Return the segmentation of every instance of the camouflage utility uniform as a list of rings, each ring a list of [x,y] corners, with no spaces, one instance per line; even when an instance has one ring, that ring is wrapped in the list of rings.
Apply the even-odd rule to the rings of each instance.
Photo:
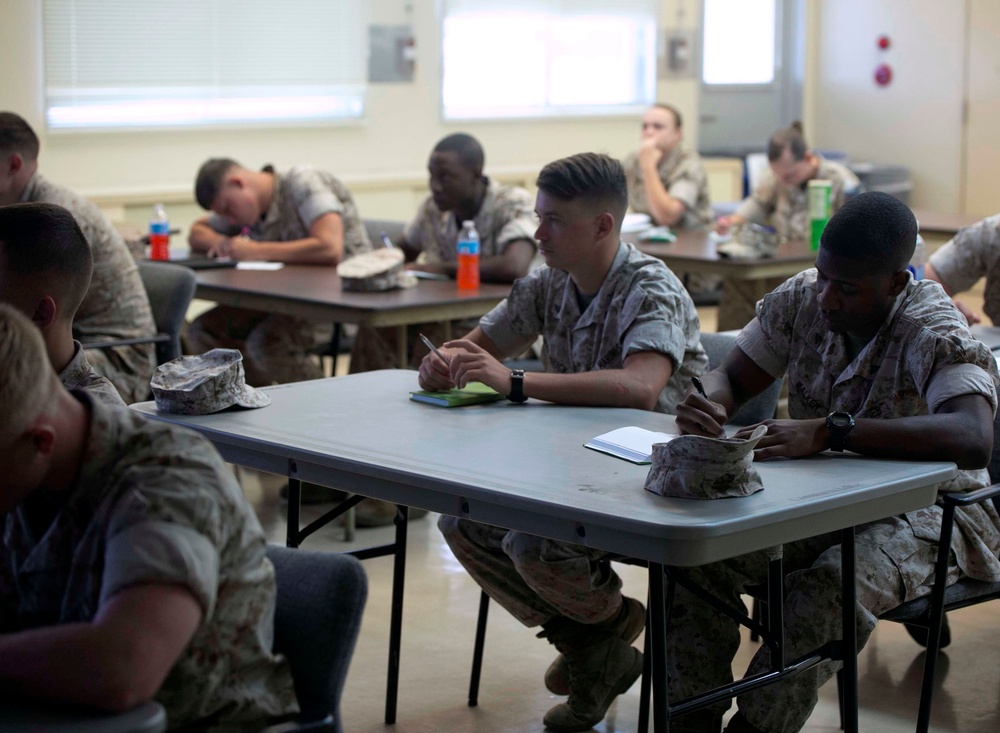
[[[23,504],[6,516],[0,556],[0,633],[93,620],[101,606],[121,590],[144,583],[177,585],[188,590],[200,604],[204,618],[154,698],[165,706],[172,728],[208,718],[216,730],[241,731],[298,709],[286,660],[272,654],[275,595],[274,569],[265,556],[265,537],[255,516],[225,464],[206,440],[184,429],[146,419],[128,411],[109,408],[76,391],[75,396],[90,406],[89,436],[77,483],[44,532],[35,532],[38,522]]]
[[[950,292],[957,293],[970,289],[982,277],[986,277],[984,296],[984,312],[995,325],[1000,325],[1000,214],[987,218],[961,231],[931,256],[930,263],[944,285]]]
[[[665,353],[674,364],[674,373],[661,395],[656,410],[670,412],[684,393],[691,377],[706,371],[707,358],[699,340],[699,323],[693,303],[675,276],[660,261],[642,254],[631,245],[622,244],[600,290],[589,304],[583,304],[567,272],[545,266],[516,282],[508,298],[481,319],[481,327],[502,353],[514,353],[541,333],[544,337],[543,361],[546,371],[564,374],[622,368],[626,357],[639,352]],[[526,626],[537,626],[559,615],[590,625],[606,620],[621,606],[621,582],[604,552],[444,515],[438,524],[456,557],[486,592]]]
[[[963,395],[983,395],[996,407],[997,368],[989,349],[971,337],[960,315],[937,283],[911,280],[878,333],[852,358],[847,337],[828,331],[822,320],[815,289],[816,269],[797,274],[758,304],[757,316],[740,335],[736,344],[760,367],[776,378],[788,374],[790,416],[794,419],[820,419],[832,411],[846,411],[858,418],[888,419],[933,414],[944,401]],[[931,590],[942,512],[941,507],[932,506],[857,527],[857,622],[859,646],[864,646],[880,614]],[[818,537],[785,545],[785,638],[788,645],[787,662],[842,636],[840,534]],[[741,641],[737,626],[678,585],[669,627],[667,660],[671,699],[680,699],[731,680],[731,663]],[[804,725],[816,703],[818,688],[836,671],[836,664],[827,662],[781,682],[744,695],[738,701],[744,719],[761,731],[797,731]],[[957,509],[950,581],[966,575],[989,581],[1000,580],[1000,519],[991,503]],[[767,581],[767,557],[763,551],[698,568],[680,570],[687,578],[740,609],[740,593],[748,586]],[[964,471],[940,488],[946,490],[974,489],[990,484],[987,470]],[[748,675],[765,670],[769,656],[764,648],[752,660]]]
[[[248,383],[257,387],[323,377],[318,361],[307,352],[330,336],[330,324],[321,324],[297,317],[218,305],[189,324],[186,335],[189,350],[200,354],[215,348],[236,348],[243,353]],[[317,218],[328,213],[339,213],[343,225],[344,259],[371,250],[371,245],[350,192],[338,179],[326,172],[307,166],[296,166],[281,174],[268,165],[263,171],[274,174],[274,189],[271,203],[263,218],[250,229],[248,236],[252,240],[275,242],[292,241],[310,237],[309,228]],[[241,229],[229,225],[223,217],[213,213],[208,219],[209,227],[223,235],[232,236],[239,234]]]
[[[117,230],[93,203],[67,189],[53,184],[36,173],[29,181],[21,197],[21,202],[38,202],[54,204],[66,208],[76,219],[91,249],[93,260],[93,273],[90,287],[74,318],[73,333],[81,342],[152,337],[156,330],[147,294],[135,261]],[[89,351],[88,357],[97,372],[110,380],[126,403],[145,400],[149,393],[149,383],[155,364],[155,352],[152,343]]]
[[[60,380],[65,388],[70,391],[78,389],[86,391],[93,399],[111,407],[125,407],[125,404],[112,383],[106,378],[98,374],[89,363],[86,352],[77,341],[74,341],[75,349],[74,356],[59,375]]]
[[[810,221],[808,209],[808,182],[802,186],[788,187],[776,179],[772,170],[768,167],[756,189],[740,205],[735,213],[750,222],[771,225],[779,235],[792,239],[808,239],[810,235]],[[859,188],[860,182],[856,175],[841,164],[820,158],[820,166],[814,178],[828,180],[832,182],[831,199],[831,216],[845,203],[845,195]]]
[[[473,220],[480,237],[480,258],[502,255],[513,241],[526,241],[535,246],[534,233],[537,227],[533,198],[525,189],[501,185],[487,178],[485,197]],[[453,212],[442,212],[434,202],[432,196],[427,196],[403,234],[408,245],[421,250],[428,263],[453,262],[457,261],[457,239],[462,226]],[[381,328],[361,327],[352,350],[351,373],[399,367],[396,328]],[[474,321],[452,321],[450,330],[442,324],[415,324],[407,328],[407,343],[410,347],[410,364],[416,366],[427,352],[417,334],[423,333],[436,343],[446,341],[448,329],[454,337],[462,336],[477,325]]]
[[[677,145],[670,153],[663,156],[658,165],[659,176],[670,196],[685,204],[685,212],[680,222],[672,228],[679,229],[705,229],[711,226],[713,219],[708,190],[708,181],[702,159],[697,153]],[[633,212],[651,214],[638,156],[634,153],[628,156],[624,162],[629,194],[629,205]]]

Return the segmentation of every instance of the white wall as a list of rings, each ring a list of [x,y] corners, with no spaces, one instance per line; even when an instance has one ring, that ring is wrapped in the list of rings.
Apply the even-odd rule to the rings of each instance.
[[[810,11],[819,15],[811,42],[806,117],[812,146],[846,150],[854,161],[901,164],[911,167],[914,183],[912,206],[953,213],[961,210],[963,76],[965,29],[965,2],[933,0],[812,0]],[[876,65],[884,60],[893,67],[894,79],[888,87],[877,87],[873,79]],[[876,40],[881,33],[889,36],[893,44],[887,52],[877,51]]]
[[[42,138],[41,169],[49,178],[93,196],[189,192],[198,166],[209,156],[229,156],[251,167],[270,162],[280,166],[309,163],[324,167],[347,181],[374,176],[423,176],[429,150],[442,136],[462,129],[481,139],[487,154],[487,171],[510,169],[535,171],[547,162],[566,155],[593,149],[623,157],[638,141],[639,125],[634,118],[577,119],[562,121],[520,121],[444,124],[440,118],[439,25],[435,2],[406,2],[402,0],[371,0],[371,22],[396,24],[408,22],[404,8],[411,4],[417,42],[416,79],[415,83],[371,85],[366,121],[358,125],[156,132],[44,134],[40,32],[40,0],[0,0],[0,108],[17,112],[30,121]],[[659,98],[676,103],[689,120],[697,119],[697,88],[694,79],[660,83]],[[361,214],[373,217],[407,217],[408,198],[369,196]],[[680,8],[688,25],[698,24],[701,0],[661,0],[663,23],[675,23]],[[516,43],[511,44],[511,53],[517,53]]]

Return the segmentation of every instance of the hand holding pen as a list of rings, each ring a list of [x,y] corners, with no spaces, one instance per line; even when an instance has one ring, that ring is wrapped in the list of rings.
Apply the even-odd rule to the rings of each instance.
[[[710,399],[700,378],[696,376],[691,380],[696,392],[688,395],[682,402],[678,403],[676,408],[677,426],[682,434],[691,434],[712,437],[725,437],[725,432],[723,426],[727,419],[724,408]]]

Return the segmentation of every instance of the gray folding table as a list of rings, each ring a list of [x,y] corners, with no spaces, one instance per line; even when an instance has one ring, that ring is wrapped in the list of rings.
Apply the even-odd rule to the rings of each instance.
[[[572,542],[646,561],[649,565],[654,729],[666,730],[665,615],[662,590],[664,567],[701,565],[828,532],[843,531],[846,608],[854,606],[853,526],[934,503],[937,483],[956,475],[954,463],[877,460],[849,454],[823,454],[805,459],[769,461],[757,465],[766,490],[748,497],[711,501],[668,499],[643,490],[647,468],[583,448],[586,440],[620,426],[635,425],[657,431],[675,432],[673,417],[633,409],[567,407],[532,401],[522,405],[500,402],[448,410],[408,400],[408,391],[418,388],[414,371],[389,370],[266,388],[273,404],[262,409],[193,417],[159,414],[151,402],[131,406],[136,411],[195,429],[211,440],[228,461],[289,477],[334,486],[359,494]],[[857,731],[856,654],[844,653],[846,730]],[[386,721],[395,720],[395,671],[399,647],[391,649]],[[402,602],[402,565],[397,563],[398,576],[394,581],[394,638],[398,645]],[[844,649],[856,648],[853,614],[845,614]]]

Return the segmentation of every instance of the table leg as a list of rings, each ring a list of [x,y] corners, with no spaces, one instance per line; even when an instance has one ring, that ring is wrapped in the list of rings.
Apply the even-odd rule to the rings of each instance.
[[[286,546],[292,548],[298,548],[300,541],[299,533],[300,515],[301,481],[296,478],[289,478],[288,485],[287,516],[286,541]]]
[[[389,654],[385,716],[385,723],[391,725],[396,723],[400,650],[404,584],[405,574],[408,507],[397,504],[396,529],[396,544],[394,558]]]
[[[663,733],[669,730],[669,722],[666,663],[666,638],[667,626],[666,609],[669,604],[665,603],[664,590],[664,565],[650,562],[648,567],[649,609],[650,622],[648,632],[651,636],[651,654],[652,712],[654,733]]]
[[[842,567],[843,645],[843,725],[844,733],[858,733],[858,691],[856,605],[855,530],[853,526],[842,530],[841,536]]]
[[[443,324],[444,342],[452,340],[453,336],[452,329],[452,320],[445,320]]]
[[[726,278],[723,284],[723,292],[719,307],[717,331],[721,331],[742,329],[746,325],[755,317],[755,305],[761,298],[783,282],[785,278],[769,278],[749,280]]]
[[[397,327],[397,357],[400,369],[407,369],[409,365],[407,325],[401,325]]]

